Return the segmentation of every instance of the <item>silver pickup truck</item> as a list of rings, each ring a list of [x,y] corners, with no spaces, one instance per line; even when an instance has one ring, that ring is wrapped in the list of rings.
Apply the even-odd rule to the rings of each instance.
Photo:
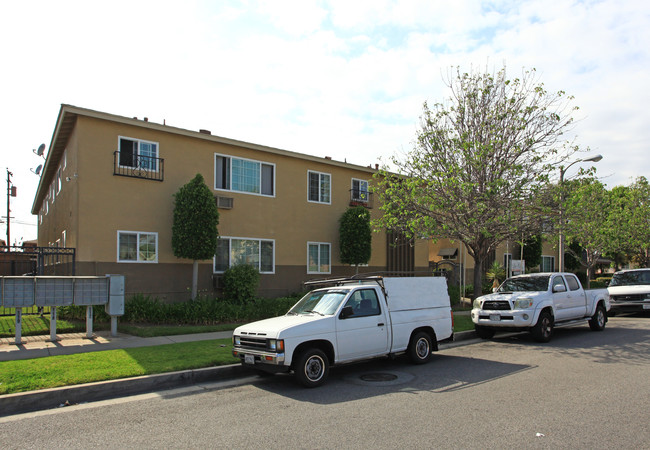
[[[478,336],[485,339],[492,338],[497,331],[530,331],[534,339],[540,342],[549,342],[555,327],[574,325],[588,322],[591,330],[602,331],[607,321],[607,312],[610,308],[609,297],[607,289],[584,290],[577,277],[570,273],[538,273],[516,276],[508,279],[496,289],[494,293],[480,297],[474,300],[471,316]]]

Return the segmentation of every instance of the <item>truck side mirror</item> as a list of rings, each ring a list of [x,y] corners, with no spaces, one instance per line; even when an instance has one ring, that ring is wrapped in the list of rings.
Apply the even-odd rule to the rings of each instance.
[[[352,306],[345,306],[342,310],[339,316],[340,319],[345,319],[349,317],[354,315],[354,311]]]
[[[566,292],[566,288],[564,285],[558,284],[553,287],[553,291],[554,293],[561,292]]]

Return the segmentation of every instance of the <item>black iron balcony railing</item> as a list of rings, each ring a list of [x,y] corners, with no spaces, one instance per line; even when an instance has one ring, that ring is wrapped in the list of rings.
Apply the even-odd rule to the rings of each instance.
[[[150,156],[135,155],[129,152],[114,151],[114,175],[146,179],[157,181],[163,181],[164,177],[164,159]]]
[[[355,189],[350,189],[350,206],[363,206],[372,210],[373,206],[373,194],[367,190]]]

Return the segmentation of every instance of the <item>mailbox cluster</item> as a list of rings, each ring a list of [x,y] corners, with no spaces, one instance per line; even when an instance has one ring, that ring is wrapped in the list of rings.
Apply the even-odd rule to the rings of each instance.
[[[42,307],[50,307],[50,335],[52,341],[56,340],[56,307],[74,305],[87,306],[87,337],[92,337],[92,328],[93,306],[105,305],[106,312],[111,316],[111,329],[114,336],[117,332],[116,317],[124,314],[124,275],[108,275],[103,277],[81,276],[64,277],[60,276],[10,277],[0,277],[0,304],[6,308],[16,308],[16,344],[21,343],[22,314],[22,308],[35,306]]]

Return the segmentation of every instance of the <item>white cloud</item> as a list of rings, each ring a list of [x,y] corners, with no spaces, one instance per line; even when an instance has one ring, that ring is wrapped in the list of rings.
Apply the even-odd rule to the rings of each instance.
[[[650,92],[644,88],[649,68],[650,5],[643,2],[588,1],[552,2],[539,0],[482,2],[477,0],[450,2],[424,0],[302,1],[225,1],[221,2],[115,1],[108,4],[64,0],[4,3],[0,16],[0,37],[3,43],[2,99],[2,153],[20,194],[11,204],[18,221],[36,223],[30,212],[38,178],[29,171],[40,162],[30,151],[44,141],[48,145],[61,102],[126,116],[137,116],[190,129],[206,128],[219,135],[367,165],[412,146],[423,101],[442,102],[449,93],[442,80],[451,67],[460,66],[462,70],[492,70],[506,63],[509,75],[519,74],[522,67],[535,67],[549,91],[562,89],[575,96],[581,119],[575,129],[579,143],[605,156],[597,166],[610,185],[628,183],[631,177],[650,174],[650,160],[647,155]],[[11,235],[35,238],[36,229],[33,225]]]

